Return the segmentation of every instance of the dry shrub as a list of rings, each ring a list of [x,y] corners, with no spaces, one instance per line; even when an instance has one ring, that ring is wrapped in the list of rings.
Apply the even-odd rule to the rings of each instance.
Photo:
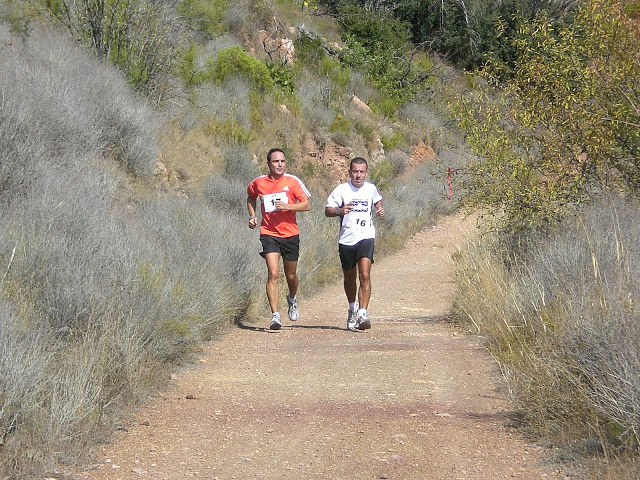
[[[307,79],[301,78],[296,85],[296,94],[302,104],[303,114],[307,121],[309,130],[327,129],[334,119],[336,114],[332,104],[331,82],[327,79]]]
[[[443,135],[448,131],[445,127],[443,118],[427,103],[409,102],[403,105],[398,113],[398,115],[407,126],[406,131],[406,135],[408,139],[413,145],[422,142],[433,147],[437,151],[443,142]]]
[[[163,146],[161,159],[167,169],[167,179],[171,186],[177,185],[198,186],[215,172],[222,168],[223,162],[223,153],[220,148],[206,132],[204,127],[195,126],[186,130],[177,125],[169,125],[164,129],[161,140]]]
[[[246,129],[251,129],[251,124],[250,117],[251,107],[249,102],[251,86],[246,79],[237,77],[231,77],[222,84],[212,83],[206,84],[199,88],[195,93],[197,99],[196,106],[204,115],[207,118],[213,117],[219,120],[232,119],[239,125]]]
[[[640,209],[637,203],[606,199],[578,212],[574,219],[567,219],[555,234],[538,240],[523,256],[507,260],[486,243],[461,253],[457,260],[458,289],[455,302],[456,318],[470,325],[484,338],[485,344],[498,361],[529,432],[541,437],[576,441],[594,439],[605,449],[638,446],[640,399],[640,342],[637,300],[640,293],[634,274],[640,267],[638,243]]]
[[[157,150],[155,127],[158,121],[139,98],[133,96],[123,79],[93,58],[57,37],[44,35],[32,41],[0,47],[20,49],[20,55],[0,55],[0,215],[0,263],[4,268],[0,289],[0,441],[0,475],[4,478],[39,478],[46,467],[58,461],[74,462],[96,439],[108,415],[126,403],[138,401],[149,386],[161,381],[166,367],[187,357],[202,341],[210,338],[211,329],[241,317],[255,300],[255,291],[263,292],[256,245],[257,239],[246,235],[245,216],[226,208],[211,208],[199,195],[192,198],[155,194],[137,197],[128,187],[136,181],[147,181]],[[178,131],[173,153],[188,166],[201,164],[190,150]],[[240,175],[235,167],[246,152],[226,151],[230,171]],[[243,176],[247,176],[250,164],[242,164]],[[97,76],[86,76],[85,71],[99,72]]]
[[[337,242],[339,226],[334,218],[326,218],[324,213],[326,198],[312,198],[312,209],[298,216],[301,232],[301,249],[299,266],[300,282],[300,289],[307,294],[311,294],[321,285],[336,278],[341,272],[340,264],[337,253]]]

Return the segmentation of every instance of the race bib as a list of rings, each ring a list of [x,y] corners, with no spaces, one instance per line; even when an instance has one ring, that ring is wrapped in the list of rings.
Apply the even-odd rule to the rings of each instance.
[[[288,197],[286,192],[277,192],[279,193],[268,194],[262,195],[262,201],[264,208],[265,213],[269,213],[276,210],[276,201],[280,200],[280,201],[284,203],[288,203]]]
[[[371,220],[370,216],[366,216],[361,214],[359,215],[356,213],[348,213],[345,218],[345,225],[351,228],[358,230],[364,230],[368,229],[371,225]]]

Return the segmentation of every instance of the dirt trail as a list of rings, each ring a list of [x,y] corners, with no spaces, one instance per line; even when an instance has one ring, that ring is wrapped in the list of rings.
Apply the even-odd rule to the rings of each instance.
[[[465,240],[470,223],[453,216],[415,236],[398,254],[377,260],[372,269],[373,293],[370,308],[373,329],[363,332],[346,331],[346,303],[340,282],[321,291],[313,298],[300,297],[301,320],[294,324],[285,319],[282,331],[270,332],[266,316],[249,325],[229,331],[222,340],[206,346],[200,365],[177,376],[168,390],[136,414],[129,427],[101,450],[98,464],[78,476],[92,480],[201,478],[206,479],[378,479],[481,480],[562,478],[561,474],[541,464],[544,451],[527,444],[511,425],[510,406],[501,389],[501,380],[494,364],[475,338],[462,334],[442,321],[449,308],[452,286],[450,254]]]

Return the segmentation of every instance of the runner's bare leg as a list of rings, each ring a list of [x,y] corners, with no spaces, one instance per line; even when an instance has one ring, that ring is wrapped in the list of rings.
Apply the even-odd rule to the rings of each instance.
[[[284,271],[289,290],[289,297],[292,299],[296,297],[298,287],[298,283],[299,279],[297,275],[297,261],[292,261],[288,260],[283,257]]]
[[[350,304],[356,301],[357,287],[357,281],[356,283],[357,275],[357,267],[355,266],[350,270],[343,270],[344,280],[344,290],[348,300]]]
[[[268,277],[266,287],[266,291],[268,300],[272,313],[278,312],[279,290],[278,284],[279,276],[279,267],[280,255],[277,251],[265,254],[265,259],[268,272]]]
[[[371,295],[371,282],[370,275],[372,263],[371,259],[367,257],[363,257],[358,260],[358,268],[360,284],[358,294],[358,300],[360,309],[367,309]]]

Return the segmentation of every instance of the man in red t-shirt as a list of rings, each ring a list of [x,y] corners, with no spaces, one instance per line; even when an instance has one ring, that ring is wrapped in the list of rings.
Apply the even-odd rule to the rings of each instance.
[[[260,239],[263,250],[260,254],[265,259],[268,271],[266,291],[272,314],[270,329],[279,330],[282,326],[278,309],[278,288],[280,257],[282,256],[285,275],[289,290],[287,297],[288,307],[288,315],[291,321],[296,321],[299,317],[296,294],[298,286],[297,265],[299,254],[299,230],[296,220],[296,212],[310,210],[310,194],[301,180],[295,176],[285,173],[286,154],[280,149],[274,148],[267,153],[267,161],[270,174],[260,176],[251,182],[247,189],[247,205],[250,217],[249,228],[254,229],[258,226],[256,214],[257,199],[260,198],[261,208]]]

